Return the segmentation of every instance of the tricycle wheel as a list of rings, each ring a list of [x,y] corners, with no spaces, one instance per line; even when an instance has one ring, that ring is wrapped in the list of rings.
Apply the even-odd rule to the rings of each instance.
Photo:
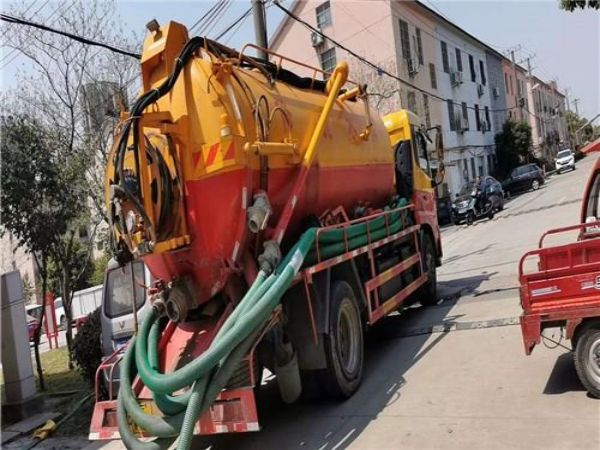
[[[596,328],[587,328],[578,338],[574,354],[574,362],[579,378],[584,386],[593,397],[600,398],[600,329]]]
[[[362,378],[364,353],[363,331],[361,317],[355,295],[350,285],[344,281],[337,281],[332,285],[329,324],[329,329],[324,339],[324,344],[327,363],[327,368],[320,371],[319,376],[320,384],[324,393],[329,397],[346,398],[352,396],[359,386]]]

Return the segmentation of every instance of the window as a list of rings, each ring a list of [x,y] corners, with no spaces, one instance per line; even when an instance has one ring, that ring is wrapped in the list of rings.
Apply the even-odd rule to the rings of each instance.
[[[471,168],[472,179],[473,178],[475,178],[476,174],[475,159],[473,156],[470,160]]]
[[[399,20],[400,34],[401,42],[402,58],[406,61],[411,59],[411,53],[410,42],[409,31],[407,22],[403,21],[404,20]]]
[[[407,103],[408,109],[416,114],[418,114],[416,100],[416,95],[414,91],[409,91],[407,94]]]
[[[471,55],[469,55],[469,64],[471,77],[471,81],[476,82],[476,74],[475,69],[473,56]]]
[[[425,116],[426,126],[427,128],[431,128],[431,121],[429,105],[429,99],[427,95],[428,94],[423,93],[423,107]]]
[[[483,156],[479,156],[478,159],[478,174],[479,176],[483,176],[484,174],[484,167]]]
[[[487,130],[491,130],[491,125],[489,111],[489,107],[487,106],[486,105],[484,109],[485,113],[485,118],[487,126]]]
[[[328,1],[316,7],[316,13],[317,27],[321,29],[332,24],[331,10],[329,1]]]
[[[418,61],[419,65],[423,65],[424,64],[423,55],[421,32],[420,28],[416,28],[417,51]]]
[[[442,61],[443,66],[443,70],[445,73],[449,73],[449,65],[448,52],[447,45],[445,42],[441,41]]]
[[[463,129],[464,127],[467,131],[469,129],[468,120],[468,111],[467,104],[466,102],[462,102],[462,109],[463,125]]]
[[[514,88],[512,75],[509,75],[510,85],[509,84],[510,88],[509,91],[511,92],[508,92],[512,95],[514,92]]]
[[[479,131],[481,131],[481,122],[479,112],[479,105],[475,104],[474,106],[475,110],[476,128]]]
[[[430,169],[427,154],[427,143],[426,139],[421,132],[415,132],[413,131],[415,139],[417,160],[421,169],[430,174]]]
[[[463,159],[462,161],[463,171],[463,178],[465,182],[468,181],[469,177],[468,167],[468,163],[467,159]]]
[[[453,101],[450,99],[447,100],[447,105],[449,121],[449,127],[451,131],[455,131],[456,129],[456,125],[454,116],[454,112]]]
[[[486,84],[486,80],[485,69],[484,64],[482,60],[479,61],[480,71],[482,83],[485,87]]]
[[[113,318],[127,314],[132,313],[133,295],[132,283],[135,282],[135,290],[136,310],[139,310],[145,301],[144,274],[144,265],[139,261],[108,271],[107,280],[104,287],[105,293],[103,304],[104,311],[107,317]],[[133,278],[131,272],[133,264]]]
[[[456,48],[456,64],[457,70],[461,72],[463,71],[462,58],[460,49]]]
[[[322,52],[320,56],[321,67],[323,71],[328,72],[333,72],[337,63],[336,58],[335,48],[331,48]]]
[[[429,63],[429,69],[431,82],[431,86],[433,89],[437,89],[437,80],[436,75],[435,64],[433,63]]]
[[[506,93],[509,94],[510,94],[509,89],[508,74],[506,73],[504,73],[505,85]]]
[[[586,207],[584,220],[588,222],[596,221],[600,215],[600,173],[596,173],[590,192]],[[591,229],[585,231],[593,230],[597,227],[590,227]]]

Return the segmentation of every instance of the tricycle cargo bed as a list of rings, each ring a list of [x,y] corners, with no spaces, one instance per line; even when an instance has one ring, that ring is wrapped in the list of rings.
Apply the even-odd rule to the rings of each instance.
[[[542,329],[554,326],[566,326],[566,339],[571,339],[578,324],[588,317],[600,317],[600,238],[586,234],[587,230],[597,227],[597,223],[576,225],[547,232],[540,240],[538,249],[527,253],[520,259],[519,272],[521,304],[523,308],[521,323],[526,354],[530,354],[534,346],[540,342]],[[556,234],[569,231],[579,231],[581,240],[570,244],[543,248],[544,237],[550,234]],[[537,270],[526,273],[524,267],[537,259]]]

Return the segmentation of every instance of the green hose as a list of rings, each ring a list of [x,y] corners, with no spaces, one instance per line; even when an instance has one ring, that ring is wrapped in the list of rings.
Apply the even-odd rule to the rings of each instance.
[[[305,232],[280,263],[272,275],[268,275],[262,270],[246,294],[219,330],[208,349],[192,361],[171,373],[164,374],[159,371],[158,342],[160,335],[157,312],[153,309],[142,322],[137,336],[132,339],[123,359],[121,386],[118,401],[118,415],[119,429],[124,443],[129,449],[156,450],[165,448],[172,444],[175,438],[179,437],[177,448],[182,450],[190,448],[195,424],[200,416],[211,406],[243,358],[247,354],[306,259],[310,261],[316,254],[314,248],[317,229],[313,228]],[[321,258],[343,253],[346,249],[343,239],[348,239],[348,248],[355,248],[400,230],[407,221],[404,213],[392,213],[388,223],[381,217],[349,227],[346,233],[336,229],[320,233],[319,242],[327,244],[319,249]],[[163,412],[163,417],[147,414],[139,405],[131,387],[133,360],[142,383],[152,391],[155,404]],[[159,438],[151,442],[140,442],[129,428],[128,417],[148,433]],[[172,395],[182,389],[187,389],[182,395]]]

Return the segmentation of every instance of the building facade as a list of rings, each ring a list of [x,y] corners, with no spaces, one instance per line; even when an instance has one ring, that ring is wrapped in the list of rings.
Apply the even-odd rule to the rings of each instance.
[[[561,127],[549,112],[550,103],[559,111],[558,90],[547,89],[544,82],[535,87],[527,71],[419,1],[349,1],[299,0],[290,6],[294,14],[362,57],[400,78],[402,83],[363,63],[293,19],[285,17],[270,42],[270,47],[276,52],[330,72],[341,59],[349,62],[352,79],[369,85],[369,92],[374,93],[371,103],[382,115],[401,108],[409,109],[423,118],[428,127],[442,125],[445,150],[446,179],[439,193],[443,196],[456,194],[467,183],[477,177],[493,173],[496,165],[494,137],[507,119],[531,122],[534,115],[540,118],[534,130],[534,148],[539,148],[540,154],[549,154],[549,143],[558,140],[550,131],[556,129],[560,140]],[[299,67],[298,71],[306,75],[311,72]],[[539,114],[533,112],[534,105],[541,109]]]

